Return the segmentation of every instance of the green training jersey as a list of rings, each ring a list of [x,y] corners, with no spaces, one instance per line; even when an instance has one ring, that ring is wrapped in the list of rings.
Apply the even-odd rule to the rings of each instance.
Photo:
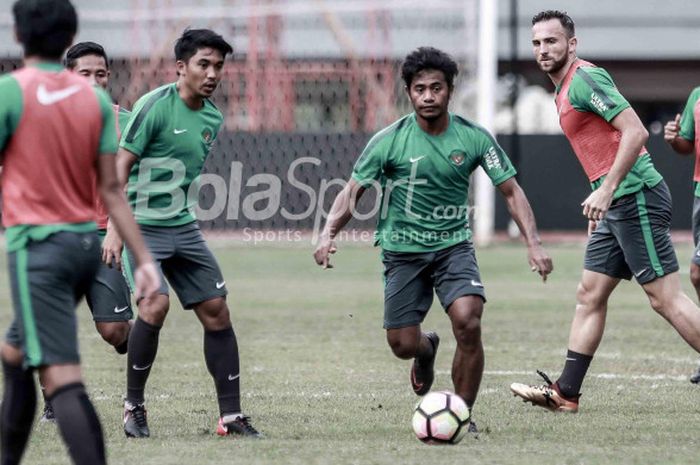
[[[189,109],[179,95],[175,83],[171,83],[149,92],[137,101],[130,119],[122,134],[120,146],[138,157],[129,174],[127,196],[138,224],[161,226],[177,226],[195,221],[193,211],[198,199],[197,193],[198,181],[203,165],[223,121],[223,116],[213,103],[205,99],[202,109],[196,110]]]
[[[481,127],[456,115],[450,114],[448,128],[440,136],[429,135],[419,127],[415,114],[410,114],[379,132],[371,139],[354,166],[352,178],[365,187],[376,186],[381,192],[379,219],[375,236],[377,244],[386,250],[400,252],[422,252],[439,250],[472,238],[468,223],[469,216],[468,197],[470,174],[481,165],[495,186],[514,176],[516,171],[505,153],[491,135]]]

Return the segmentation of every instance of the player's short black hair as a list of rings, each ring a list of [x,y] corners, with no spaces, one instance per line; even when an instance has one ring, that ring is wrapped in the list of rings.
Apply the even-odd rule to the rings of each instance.
[[[25,56],[34,56],[54,60],[59,60],[65,51],[70,45],[77,31],[78,19],[75,9],[69,0],[17,0],[12,8],[17,36],[24,49]]]
[[[442,71],[449,88],[453,87],[454,78],[458,73],[458,66],[451,56],[442,51],[432,47],[420,47],[406,56],[401,69],[402,77],[407,87],[410,87],[415,75],[424,70],[428,69]]]
[[[64,63],[65,67],[69,69],[74,69],[79,58],[89,55],[93,55],[101,57],[104,59],[107,69],[109,69],[109,63],[107,55],[104,49],[101,45],[94,42],[87,41],[85,42],[81,42],[74,45],[66,52]]]
[[[532,19],[532,25],[543,21],[547,21],[553,19],[557,19],[565,30],[568,38],[571,38],[575,36],[575,26],[574,22],[570,16],[564,11],[554,10],[547,10],[537,13]]]
[[[225,41],[222,36],[209,29],[188,29],[184,31],[182,35],[177,41],[174,49],[176,60],[187,62],[190,58],[196,54],[197,50],[204,48],[211,48],[219,51],[224,57],[228,54],[232,53],[233,49],[229,43]]]

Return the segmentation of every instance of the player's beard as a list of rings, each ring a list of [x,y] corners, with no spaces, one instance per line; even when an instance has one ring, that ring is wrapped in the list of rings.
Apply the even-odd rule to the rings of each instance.
[[[550,57],[551,63],[551,67],[548,69],[546,69],[538,62],[540,69],[548,74],[554,74],[561,70],[566,64],[568,60],[568,47],[561,59],[557,60]]]

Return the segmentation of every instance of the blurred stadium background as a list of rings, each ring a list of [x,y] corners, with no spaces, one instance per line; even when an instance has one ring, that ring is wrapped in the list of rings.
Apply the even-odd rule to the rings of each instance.
[[[224,178],[226,203],[215,205],[215,186],[206,185],[200,193],[202,209],[209,211],[203,227],[218,230],[240,230],[247,227],[263,230],[309,230],[318,224],[318,208],[327,207],[338,187],[331,182],[324,200],[322,182],[347,177],[353,163],[371,134],[410,110],[398,72],[402,58],[417,46],[432,45],[450,52],[462,67],[451,109],[492,129],[519,169],[521,181],[532,202],[542,231],[584,231],[577,206],[588,190],[587,182],[559,129],[548,78],[535,67],[530,50],[530,17],[545,8],[567,9],[578,25],[579,55],[607,68],[651,132],[649,147],[655,162],[666,178],[674,195],[674,229],[690,229],[692,159],[673,155],[660,136],[663,123],[680,111],[690,90],[699,83],[700,67],[698,40],[699,10],[694,0],[553,1],[549,0],[387,0],[380,2],[368,0],[75,0],[81,19],[78,41],[91,40],[103,44],[112,60],[111,93],[115,101],[128,108],[146,91],[175,79],[172,46],[184,27],[210,27],[232,41],[236,53],[214,98],[227,120],[205,169]],[[11,34],[10,0],[4,0],[0,15],[0,73],[15,69],[20,59]],[[493,218],[497,232],[507,229],[508,217],[503,204],[497,198]],[[480,32],[485,9],[493,12],[493,42]],[[291,165],[297,179],[313,189],[313,194],[287,181]],[[371,230],[376,220],[369,214],[352,226]],[[363,200],[362,212],[372,212],[373,197]]]

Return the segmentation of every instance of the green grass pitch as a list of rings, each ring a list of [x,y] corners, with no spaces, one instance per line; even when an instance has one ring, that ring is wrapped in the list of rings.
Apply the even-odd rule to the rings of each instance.
[[[539,383],[535,370],[542,369],[555,378],[562,366],[584,249],[580,244],[548,247],[555,261],[555,272],[545,285],[528,269],[523,245],[509,244],[476,250],[489,300],[483,320],[486,369],[474,417],[481,430],[478,439],[467,437],[455,447],[430,447],[415,440],[409,421],[416,401],[408,381],[409,362],[393,358],[385,341],[382,325],[382,279],[378,251],[366,245],[341,244],[332,270],[324,271],[314,265],[310,246],[250,245],[212,241],[212,245],[224,271],[230,293],[229,301],[241,351],[243,407],[267,438],[260,441],[216,437],[217,410],[213,384],[205,368],[202,352],[202,329],[193,314],[186,312],[174,301],[160,340],[159,353],[146,391],[152,437],[148,440],[126,440],[121,428],[122,396],[125,391],[125,360],[99,339],[85,305],[79,308],[81,350],[88,389],[102,419],[110,463],[129,465],[202,464],[441,464],[697,464],[700,447],[700,387],[687,382],[699,358],[651,308],[636,283],[622,283],[610,302],[607,330],[583,388],[579,415],[554,415],[513,398],[507,386],[513,381]],[[54,425],[36,424],[24,464],[69,464],[66,452]],[[436,302],[423,327],[436,329],[442,336],[434,389],[451,389],[449,370],[455,345],[446,317]],[[1,327],[8,325],[11,311],[3,253],[0,279]],[[691,249],[685,244],[678,249],[684,287],[690,291],[687,272]]]

